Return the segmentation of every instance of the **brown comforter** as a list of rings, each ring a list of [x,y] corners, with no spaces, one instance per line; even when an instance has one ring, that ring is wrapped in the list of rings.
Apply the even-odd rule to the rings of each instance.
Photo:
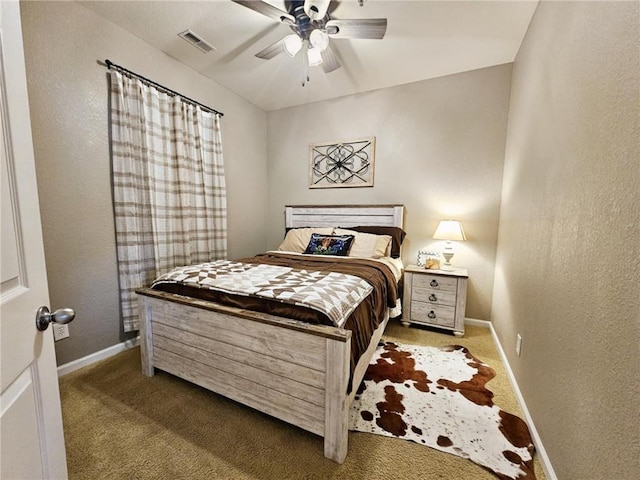
[[[372,260],[349,257],[340,258],[315,255],[295,255],[271,252],[236,260],[243,263],[277,265],[300,269],[338,272],[358,276],[373,286],[373,291],[358,306],[346,321],[344,328],[352,331],[351,350],[351,372],[353,372],[359,358],[368,346],[374,331],[385,317],[387,307],[395,307],[398,293],[396,280],[389,267],[382,263]],[[330,319],[317,310],[256,297],[238,296],[219,291],[196,288],[177,283],[165,283],[154,286],[154,289],[202,299],[240,308],[257,311],[317,324],[333,325]]]

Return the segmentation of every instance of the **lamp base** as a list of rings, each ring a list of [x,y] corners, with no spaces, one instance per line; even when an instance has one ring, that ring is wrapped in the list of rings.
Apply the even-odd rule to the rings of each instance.
[[[455,270],[451,263],[451,259],[454,255],[453,252],[445,250],[442,254],[445,260],[441,266],[440,269],[444,271],[451,271]]]

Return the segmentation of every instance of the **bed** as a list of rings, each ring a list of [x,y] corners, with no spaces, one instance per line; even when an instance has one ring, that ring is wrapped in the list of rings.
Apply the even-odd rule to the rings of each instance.
[[[325,457],[342,464],[347,454],[348,436],[348,413],[350,405],[393,309],[385,309],[366,345],[360,345],[357,359],[352,356],[352,330],[303,321],[263,311],[254,311],[180,293],[144,288],[137,290],[140,315],[140,340],[143,374],[152,376],[157,368],[323,437]],[[403,206],[399,205],[357,206],[285,206],[285,225],[287,229],[334,227],[348,228],[363,227],[362,231],[375,231],[380,228],[403,227]],[[288,252],[266,252],[278,262]]]

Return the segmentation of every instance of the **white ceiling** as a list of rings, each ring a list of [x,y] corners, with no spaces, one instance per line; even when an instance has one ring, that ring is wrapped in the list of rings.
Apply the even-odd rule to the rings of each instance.
[[[289,27],[229,0],[189,1],[158,1],[81,1],[83,5],[267,111],[373,90],[511,62],[514,60],[538,1],[507,0],[499,1],[366,0],[361,8],[356,0],[342,0],[331,10],[331,17],[339,19],[368,18],[388,18],[388,27],[383,40],[345,39],[330,41],[343,67],[327,74],[319,67],[310,67],[310,83],[303,87],[301,58],[280,54],[269,60],[257,59],[254,54],[291,32]],[[205,54],[176,35],[188,28],[216,47],[216,51]],[[285,11],[284,0],[268,0],[273,5]],[[122,65],[135,71],[135,65]]]

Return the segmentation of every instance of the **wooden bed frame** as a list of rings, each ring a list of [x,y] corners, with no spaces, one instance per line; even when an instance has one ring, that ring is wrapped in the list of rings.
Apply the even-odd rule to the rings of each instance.
[[[140,320],[140,337],[143,374],[151,377],[158,368],[224,396],[324,437],[324,456],[342,464],[347,454],[349,407],[388,321],[388,315],[375,332],[368,348],[357,364],[350,394],[348,394],[351,331],[320,325],[315,325],[267,314],[255,312],[149,289],[139,289],[138,293]],[[399,205],[376,205],[372,206],[286,206],[285,211],[286,228],[317,226],[403,226],[403,207]]]

